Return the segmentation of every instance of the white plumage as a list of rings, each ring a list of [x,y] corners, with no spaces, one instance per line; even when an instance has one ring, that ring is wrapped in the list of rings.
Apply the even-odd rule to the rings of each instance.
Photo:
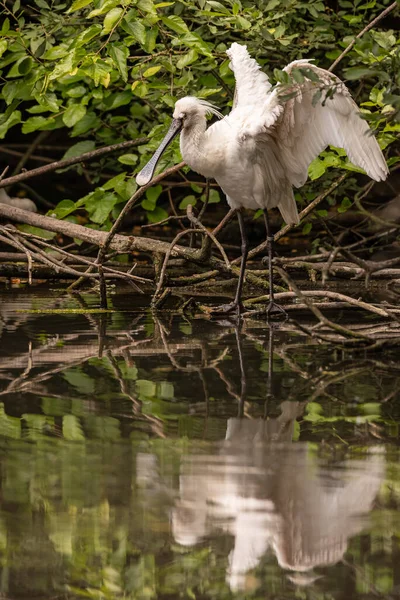
[[[214,178],[226,194],[229,205],[234,208],[267,209],[278,207],[286,223],[298,223],[298,213],[291,186],[300,187],[306,182],[308,166],[328,145],[344,148],[352,162],[366,171],[371,178],[379,181],[386,178],[388,171],[384,157],[366,121],[360,118],[358,108],[344,84],[334,75],[304,60],[292,62],[284,70],[290,74],[293,68],[300,67],[310,69],[320,78],[319,84],[306,78],[303,84],[294,84],[290,90],[284,92],[296,91],[296,96],[284,102],[279,98],[280,86],[272,87],[266,74],[262,72],[257,62],[250,57],[245,46],[234,43],[227,52],[236,81],[236,94],[234,106],[229,115],[207,128],[205,117],[210,108],[205,102],[187,96],[176,103],[174,117],[184,116],[180,145],[183,158],[192,169],[207,177]],[[316,91],[334,86],[334,95],[323,103],[324,94],[314,107],[312,101]]]
[[[193,170],[209,178],[214,178],[225,193],[230,207],[237,209],[242,238],[242,271],[235,300],[227,309],[240,310],[242,279],[247,252],[247,243],[240,208],[263,209],[268,230],[267,209],[278,207],[287,225],[300,222],[292,186],[299,187],[306,182],[309,164],[329,145],[344,148],[350,160],[378,182],[387,178],[388,170],[384,157],[366,121],[359,116],[358,108],[346,87],[338,77],[306,60],[299,60],[291,63],[284,69],[290,76],[293,69],[302,68],[303,83],[292,82],[287,90],[278,85],[273,88],[267,75],[261,71],[260,65],[250,56],[245,45],[233,43],[227,52],[236,82],[235,97],[232,112],[207,128],[206,114],[212,113],[221,116],[213,105],[193,97],[184,97],[176,102],[170,131],[153,157],[136,178],[137,183],[144,186],[151,178],[158,160],[167,145],[179,131],[182,157]],[[283,94],[291,97],[285,101]],[[270,275],[272,279],[272,267],[270,262]]]

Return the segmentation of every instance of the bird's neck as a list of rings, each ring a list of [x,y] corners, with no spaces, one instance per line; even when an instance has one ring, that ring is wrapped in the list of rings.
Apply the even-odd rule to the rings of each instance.
[[[206,158],[205,147],[205,136],[207,125],[206,119],[203,117],[197,117],[194,121],[185,126],[181,133],[180,140],[180,146],[183,159],[192,169],[201,174],[208,176],[208,174],[203,170],[207,167],[204,163]]]

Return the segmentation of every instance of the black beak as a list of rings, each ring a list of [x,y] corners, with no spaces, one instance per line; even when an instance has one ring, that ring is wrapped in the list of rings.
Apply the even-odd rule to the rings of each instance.
[[[181,131],[183,124],[182,119],[173,119],[168,131],[157,150],[149,161],[138,174],[136,177],[136,181],[139,186],[142,186],[148,183],[152,178],[158,162],[165,150],[172,141]]]

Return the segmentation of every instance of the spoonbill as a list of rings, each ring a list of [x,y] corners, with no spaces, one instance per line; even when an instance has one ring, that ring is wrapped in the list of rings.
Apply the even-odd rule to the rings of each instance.
[[[170,128],[154,155],[136,177],[137,185],[145,185],[150,181],[161,155],[176,135],[180,132],[180,148],[183,159],[193,170],[206,177],[215,179],[225,194],[230,207],[236,209],[240,228],[242,258],[239,278],[234,302],[217,308],[217,312],[227,313],[244,311],[241,299],[248,249],[248,242],[243,218],[242,209],[263,210],[266,226],[270,284],[270,299],[266,314],[277,309],[282,310],[274,301],[272,272],[273,242],[268,219],[268,209],[278,207],[286,224],[299,224],[299,217],[292,187],[301,187],[306,182],[310,163],[329,145],[345,149],[350,160],[378,182],[387,178],[388,170],[384,156],[366,121],[360,117],[358,108],[345,85],[337,76],[305,60],[297,60],[284,67],[290,78],[295,70],[302,75],[293,79],[288,91],[279,84],[274,87],[255,59],[251,58],[245,46],[234,42],[227,51],[236,82],[235,96],[231,112],[223,117],[215,106],[204,100],[189,96],[179,99],[176,103]],[[221,119],[207,128],[206,117],[212,113]]]

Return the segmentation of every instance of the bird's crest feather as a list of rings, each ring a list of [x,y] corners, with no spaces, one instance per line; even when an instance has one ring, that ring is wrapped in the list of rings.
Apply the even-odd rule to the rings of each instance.
[[[211,114],[216,116],[220,119],[221,119],[225,118],[215,105],[203,99],[198,99],[198,101],[202,106],[206,108],[207,112],[206,114],[211,116]]]

